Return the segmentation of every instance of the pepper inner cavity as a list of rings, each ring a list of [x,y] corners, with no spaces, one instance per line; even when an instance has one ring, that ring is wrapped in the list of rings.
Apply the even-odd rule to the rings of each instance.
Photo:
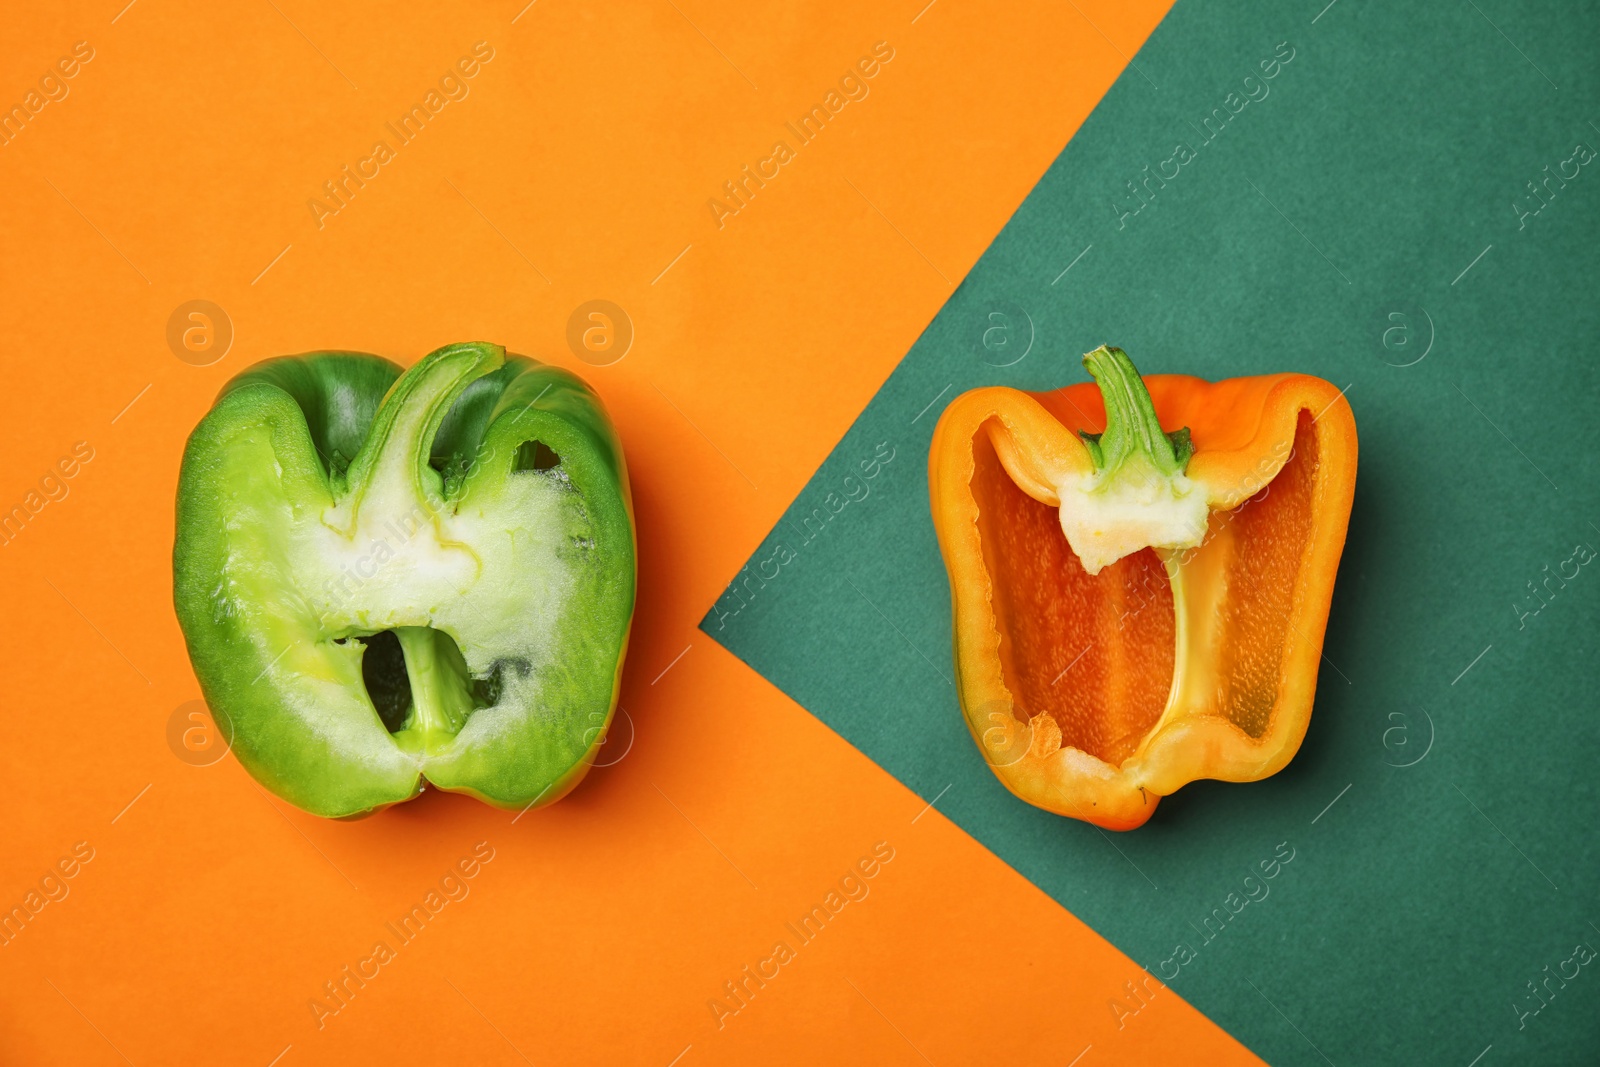
[[[530,440],[519,445],[513,467],[513,471],[550,470],[559,466],[561,461],[559,455],[542,441]]]
[[[449,743],[474,711],[494,704],[499,688],[498,672],[489,679],[474,679],[455,640],[443,631],[425,626],[410,626],[354,637],[363,645],[362,672],[367,693],[382,723],[402,747],[427,751]]]
[[[1025,718],[1047,713],[1060,729],[1060,745],[1081,750],[1115,766],[1130,757],[1162,716],[1175,675],[1177,636],[1173,590],[1164,563],[1149,547],[1107,565],[1098,575],[1088,575],[1063,535],[1056,509],[1030,498],[1006,473],[985,433],[974,439],[975,469],[971,487],[976,498],[986,567],[993,581],[994,611],[1001,638],[999,651],[1008,688]]]
[[[362,674],[368,695],[386,729],[392,734],[403,728],[412,711],[414,700],[400,642],[394,631],[382,631],[360,639],[365,648],[362,659]]]

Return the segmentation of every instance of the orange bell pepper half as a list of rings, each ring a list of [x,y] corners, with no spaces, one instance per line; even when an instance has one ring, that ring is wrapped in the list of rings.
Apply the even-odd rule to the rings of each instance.
[[[1094,381],[1039,394],[992,386],[967,392],[947,406],[933,435],[929,470],[932,514],[952,589],[955,679],[966,723],[995,774],[1018,797],[1041,808],[1111,829],[1137,828],[1151,816],[1160,798],[1199,778],[1251,782],[1274,774],[1292,759],[1308,728],[1329,606],[1353,497],[1358,442],[1352,412],[1339,391],[1321,378],[1292,373],[1209,382],[1179,374],[1141,378],[1122,350],[1103,347],[1083,358]]]

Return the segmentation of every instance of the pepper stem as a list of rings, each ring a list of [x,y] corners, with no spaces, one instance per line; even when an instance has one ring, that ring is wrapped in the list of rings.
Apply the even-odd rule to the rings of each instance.
[[[440,480],[428,464],[432,442],[452,404],[473,381],[498,369],[504,362],[504,349],[494,345],[471,343],[452,345],[429,354],[402,375],[390,389],[377,411],[367,441],[349,467],[348,483],[353,503],[352,519],[362,500],[369,496],[401,505],[408,511],[414,503],[438,497]]]
[[[1099,387],[1106,411],[1106,430],[1101,434],[1080,433],[1098,471],[1111,476],[1133,455],[1142,455],[1162,475],[1170,477],[1183,472],[1193,451],[1188,427],[1167,434],[1162,430],[1149,393],[1132,361],[1122,349],[1103,345],[1083,357],[1083,364]]]
[[[1094,470],[1067,478],[1057,488],[1060,501],[1059,515],[1063,533],[1085,571],[1092,575],[1120,559],[1145,548],[1174,549],[1200,545],[1206,531],[1209,516],[1205,493],[1184,474],[1193,450],[1188,427],[1169,433],[1163,432],[1148,390],[1125,351],[1104,345],[1084,356],[1083,363],[1100,388],[1106,412],[1106,429],[1102,434],[1080,433]]]

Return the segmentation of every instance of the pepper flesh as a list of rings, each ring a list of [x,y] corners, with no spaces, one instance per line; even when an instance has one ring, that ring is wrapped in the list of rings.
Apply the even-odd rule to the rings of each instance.
[[[346,818],[412,798],[426,781],[504,807],[524,808],[558,800],[585,775],[614,713],[634,604],[635,548],[631,499],[621,446],[600,401],[577,376],[480,343],[438,349],[405,372],[378,356],[326,352],[266,361],[232,380],[190,437],[180,475],[174,555],[175,604],[202,692],[244,767],[272,791],[314,814]]]
[[[1353,416],[1338,390],[1318,377],[1284,374],[1209,382],[1178,374],[1140,378],[1118,349],[1100,349],[1084,358],[1098,380],[1038,394],[997,387],[975,389],[951,401],[935,430],[930,453],[930,506],[951,583],[957,691],[969,729],[994,772],[1011,791],[1031,804],[1110,829],[1131,829],[1148,820],[1160,798],[1199,778],[1250,782],[1276,773],[1294,756],[1308,727],[1329,605],[1353,496],[1358,445]],[[1115,469],[1105,466],[1108,441],[1125,457]],[[1147,420],[1137,406],[1147,389]],[[1150,510],[1141,525],[1140,498]]]

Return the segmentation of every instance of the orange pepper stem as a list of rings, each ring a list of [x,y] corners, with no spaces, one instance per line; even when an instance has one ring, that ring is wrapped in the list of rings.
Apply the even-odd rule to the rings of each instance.
[[[1162,430],[1149,392],[1131,360],[1122,349],[1103,345],[1083,357],[1083,364],[1099,388],[1106,411],[1106,429],[1102,434],[1079,432],[1098,472],[1111,476],[1131,457],[1142,454],[1158,472],[1169,477],[1183,473],[1193,450],[1188,426],[1169,433]]]

